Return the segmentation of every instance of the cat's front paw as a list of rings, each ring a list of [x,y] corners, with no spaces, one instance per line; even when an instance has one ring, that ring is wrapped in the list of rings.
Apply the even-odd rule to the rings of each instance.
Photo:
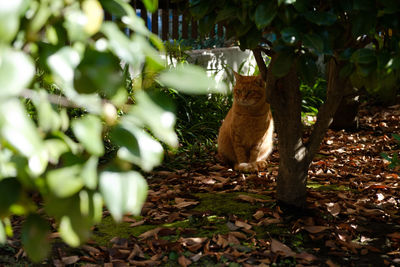
[[[256,163],[238,163],[240,164],[236,164],[234,168],[235,168],[235,170],[243,172],[258,172],[258,167]]]
[[[257,161],[256,164],[258,168],[259,171],[264,170],[266,169],[268,165],[267,161],[263,160],[261,161]]]

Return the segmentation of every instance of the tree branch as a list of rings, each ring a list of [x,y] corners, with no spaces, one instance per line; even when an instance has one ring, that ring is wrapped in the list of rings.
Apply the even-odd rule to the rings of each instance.
[[[346,86],[345,86],[348,81],[347,79],[345,80],[339,78],[339,73],[341,68],[344,63],[342,62],[337,62],[335,58],[331,58],[328,67],[328,76],[327,95],[325,103],[320,107],[315,125],[306,147],[307,147],[307,162],[311,163],[316,152],[319,150],[321,142],[324,137],[325,133],[332,121],[333,116],[336,111],[343,96]]]
[[[260,48],[256,48],[252,50],[257,64],[263,79],[265,81],[267,80],[267,76],[268,70],[261,53],[262,49]]]
[[[53,104],[58,105],[69,108],[80,108],[80,107],[70,100],[64,96],[51,94],[47,94],[46,96],[48,101]],[[30,89],[25,89],[19,94],[24,98],[33,100],[38,99],[41,97],[37,91]]]

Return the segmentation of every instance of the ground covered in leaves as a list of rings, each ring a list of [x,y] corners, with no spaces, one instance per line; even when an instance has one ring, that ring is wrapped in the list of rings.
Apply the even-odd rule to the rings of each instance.
[[[106,211],[102,223],[95,227],[92,240],[78,249],[69,248],[61,242],[55,233],[53,253],[46,262],[51,265],[62,266],[71,264],[93,266],[255,266],[400,266],[400,212],[399,169],[389,169],[387,161],[383,160],[381,153],[394,154],[400,150],[398,143],[392,137],[392,133],[400,134],[400,105],[384,109],[365,107],[360,111],[360,130],[354,132],[328,131],[320,150],[309,171],[307,211],[287,211],[278,206],[275,200],[275,191],[279,157],[276,151],[272,155],[268,169],[258,174],[241,174],[218,164],[212,152],[204,154],[180,155],[161,169],[147,175],[150,191],[141,217],[126,216],[121,224],[116,225]],[[0,248],[0,265],[16,265],[20,262],[28,263],[17,240],[10,240],[7,246]]]

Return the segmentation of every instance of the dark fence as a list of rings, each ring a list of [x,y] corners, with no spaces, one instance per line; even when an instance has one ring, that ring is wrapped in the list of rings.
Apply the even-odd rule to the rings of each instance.
[[[162,40],[181,39],[196,39],[199,37],[198,26],[198,21],[191,19],[188,13],[180,13],[176,5],[168,0],[159,0],[159,6],[157,11],[152,14],[146,10],[142,2],[138,0],[135,0],[130,3],[135,9],[137,14],[145,21],[146,25],[151,31],[159,36]],[[224,29],[222,25],[216,25],[211,32],[201,37],[206,37],[215,38],[216,36],[223,37]]]

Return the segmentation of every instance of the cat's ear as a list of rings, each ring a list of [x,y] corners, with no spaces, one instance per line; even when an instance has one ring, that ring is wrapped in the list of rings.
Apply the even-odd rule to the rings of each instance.
[[[240,79],[241,75],[235,71],[233,71],[234,76],[236,80]]]

